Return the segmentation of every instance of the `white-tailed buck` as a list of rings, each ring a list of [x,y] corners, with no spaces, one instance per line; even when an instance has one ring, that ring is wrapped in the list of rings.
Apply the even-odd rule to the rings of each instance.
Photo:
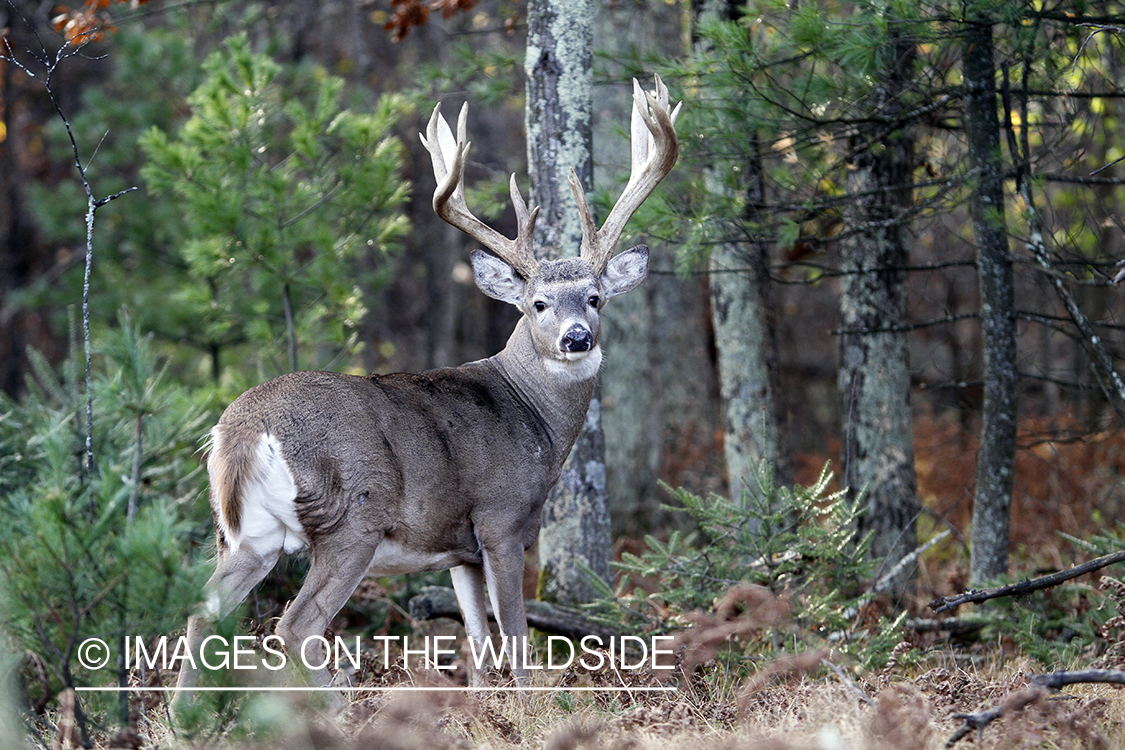
[[[422,141],[431,155],[437,185],[432,203],[436,213],[496,254],[471,253],[476,283],[485,294],[516,306],[523,314],[504,349],[493,357],[456,367],[409,374],[362,377],[322,372],[294,372],[248,390],[231,404],[211,432],[208,468],[218,544],[218,564],[208,583],[206,612],[189,620],[188,640],[197,654],[205,619],[223,616],[240,603],[276,564],[281,553],[308,549],[312,565],[297,597],[287,608],[275,630],[291,649],[322,633],[365,576],[449,569],[468,635],[481,650],[490,636],[484,597],[485,582],[506,648],[527,633],[522,591],[525,551],[536,539],[543,503],[582,427],[601,361],[599,314],[606,301],[637,286],[647,275],[648,250],[643,245],[612,256],[627,221],[674,165],[679,148],[666,88],[657,76],[655,93],[646,93],[634,82],[631,179],[601,228],[597,228],[573,169],[569,180],[581,212],[583,237],[579,257],[537,261],[531,243],[538,208],[529,211],[512,177],[511,194],[520,228],[513,241],[479,221],[466,206],[462,179],[468,150],[465,107],[460,112],[456,139],[436,106]],[[183,663],[177,686],[193,687],[197,674]],[[325,667],[312,676],[317,685],[328,685],[331,676]],[[509,660],[521,682],[527,675],[509,650]],[[310,650],[308,663],[324,661]]]

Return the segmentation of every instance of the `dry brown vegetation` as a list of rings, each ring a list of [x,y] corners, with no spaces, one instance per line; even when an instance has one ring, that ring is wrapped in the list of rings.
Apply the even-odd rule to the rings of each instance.
[[[1058,692],[1033,685],[1033,676],[1048,670],[1015,650],[1010,639],[968,642],[917,632],[894,648],[884,668],[861,674],[830,647],[771,659],[736,674],[722,658],[733,647],[774,627],[783,632],[788,611],[762,588],[741,586],[719,601],[712,612],[699,614],[677,640],[679,663],[675,672],[568,669],[536,684],[561,689],[541,692],[467,692],[462,689],[464,669],[452,674],[377,667],[373,658],[364,662],[358,677],[370,693],[359,692],[338,715],[324,710],[315,695],[304,693],[247,693],[207,724],[190,731],[173,727],[160,693],[135,694],[131,727],[127,731],[93,736],[98,748],[284,748],[288,750],[396,750],[506,748],[637,750],[688,747],[721,750],[897,750],[971,746],[985,748],[1116,748],[1125,734],[1125,697],[1116,686],[1078,683]],[[1086,666],[1121,668],[1120,644],[1125,628],[1125,583],[1103,576],[1101,587],[1116,611],[1081,658]],[[72,696],[63,694],[61,708],[42,717],[40,740],[55,749],[79,746]],[[432,633],[456,632],[451,622],[423,624]],[[568,688],[620,687],[616,692],[577,692]],[[675,687],[671,692],[646,692],[657,686]]]
[[[1036,670],[1026,660],[989,657],[970,661],[949,651],[935,651],[909,670],[893,667],[864,679],[850,679],[806,662],[766,665],[770,677],[712,682],[699,677],[679,683],[676,693],[571,694],[573,702],[560,697],[562,693],[380,693],[356,699],[336,718],[316,710],[306,698],[246,697],[241,714],[253,717],[253,732],[231,731],[188,737],[173,731],[158,700],[141,707],[135,731],[96,738],[98,747],[243,748],[417,750],[531,747],[558,750],[584,748],[613,750],[684,747],[769,750],[865,748],[895,750],[946,747],[965,722],[957,715],[1001,707],[1004,716],[979,731],[970,731],[959,743],[985,748],[1118,748],[1125,725],[1125,702],[1113,687],[1082,685],[1059,694],[1028,687],[1028,674]],[[53,747],[73,747],[78,736],[64,732],[54,737]],[[427,676],[399,674],[400,685],[427,685]]]

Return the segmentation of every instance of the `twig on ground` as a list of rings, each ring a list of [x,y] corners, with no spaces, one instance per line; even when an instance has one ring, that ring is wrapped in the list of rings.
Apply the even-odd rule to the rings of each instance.
[[[1090,669],[1091,670],[1059,671],[1031,676],[1030,681],[1032,685],[1056,690],[1071,684],[1092,683],[1125,684],[1125,671],[1118,670]]]
[[[1112,564],[1125,561],[1125,549],[1049,575],[996,588],[979,591],[971,590],[954,597],[940,597],[930,602],[929,606],[936,614],[966,603],[977,603],[996,598],[1008,596],[1016,596],[1055,586],[1066,581],[1097,570]]]
[[[1046,694],[1041,687],[1031,687],[1010,694],[1000,705],[984,711],[969,714],[961,713],[953,713],[953,718],[962,719],[964,722],[945,743],[945,747],[951,747],[968,734],[974,730],[978,730],[978,742],[985,726],[1005,715],[1015,712],[1021,711],[1029,705],[1041,699]]]
[[[839,680],[863,702],[870,706],[874,705],[875,701],[854,683],[844,672],[839,666],[831,662],[826,659],[822,659],[821,662],[830,669],[832,670]]]

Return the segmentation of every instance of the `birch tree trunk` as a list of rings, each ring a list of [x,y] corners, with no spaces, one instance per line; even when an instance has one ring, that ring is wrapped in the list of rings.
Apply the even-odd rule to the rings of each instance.
[[[549,258],[577,254],[582,239],[579,214],[565,175],[573,166],[587,191],[592,188],[591,86],[592,82],[592,15],[588,0],[531,0],[528,5],[528,30],[525,69],[527,81],[526,122],[532,205],[541,206],[534,242],[537,252]],[[570,604],[589,601],[597,594],[586,569],[608,581],[611,543],[606,485],[605,446],[601,423],[601,389],[596,390],[582,431],[544,508],[539,538],[540,598]]]
[[[982,15],[974,12],[966,24],[962,59],[965,91],[965,123],[971,165],[977,180],[970,202],[977,249],[977,265],[981,302],[984,397],[973,514],[970,582],[975,585],[1008,573],[1011,498],[1017,429],[1018,392],[1013,274],[1007,239],[991,22]]]
[[[915,549],[917,542],[915,523],[920,511],[914,462],[910,383],[906,335],[901,328],[907,323],[906,272],[908,253],[902,216],[911,205],[914,144],[909,132],[900,128],[878,139],[864,133],[851,140],[857,155],[849,163],[845,215],[849,229],[858,230],[842,243],[842,258],[840,363],[838,377],[844,438],[842,451],[845,485],[857,496],[861,491],[868,510],[859,523],[860,534],[873,533],[871,555],[883,561],[880,570],[884,574]],[[893,44],[892,68],[886,71],[874,98],[879,121],[893,121],[900,106],[897,99],[908,87],[913,53],[909,43]],[[912,576],[906,571],[891,581],[900,592]]]

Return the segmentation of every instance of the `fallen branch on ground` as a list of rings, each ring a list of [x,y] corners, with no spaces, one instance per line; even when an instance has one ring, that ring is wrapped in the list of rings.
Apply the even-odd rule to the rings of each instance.
[[[945,743],[945,747],[949,748],[965,736],[974,730],[978,730],[978,742],[984,727],[1005,715],[1015,712],[1021,711],[1029,705],[1041,699],[1046,694],[1041,687],[1033,687],[1024,689],[1009,695],[1001,705],[984,711],[969,714],[959,713],[953,714],[954,718],[962,719],[964,722]]]
[[[929,619],[923,618],[912,618],[905,621],[905,628],[919,633],[945,631],[952,635],[967,634],[980,631],[988,624],[988,620],[982,619],[956,618]]]
[[[934,600],[928,605],[936,614],[966,603],[977,603],[996,598],[1008,596],[1017,596],[1054,586],[1087,573],[1095,571],[1112,564],[1125,561],[1125,549],[1049,575],[996,588],[980,591],[970,590],[953,598],[941,597]]]
[[[1098,683],[1125,684],[1125,671],[1117,670],[1089,669],[1091,670],[1063,671],[1030,676],[1030,681],[1033,685],[1057,690],[1067,685],[1083,683]]]
[[[537,600],[525,600],[524,604],[529,625],[543,632],[565,636],[578,640],[588,635],[600,637],[603,644],[608,644],[608,639],[621,633],[578,612]],[[418,620],[430,620],[441,616],[461,621],[461,614],[457,604],[455,592],[451,588],[436,586],[422,588],[421,593],[409,600],[408,609],[410,616]],[[487,614],[490,619],[495,619],[492,609],[488,605]]]
[[[844,672],[839,666],[825,659],[820,660],[826,666],[835,674],[842,684],[858,697],[862,702],[870,706],[875,706],[875,700],[856,685]]]
[[[961,718],[964,722],[946,742],[945,747],[952,747],[955,743],[975,729],[979,732],[991,722],[1013,712],[1022,710],[1046,695],[1045,689],[1059,689],[1067,685],[1083,683],[1098,683],[1125,684],[1125,671],[1092,669],[1090,670],[1062,671],[1037,675],[1032,675],[1029,679],[1032,686],[1009,695],[1001,705],[984,711],[970,714],[953,714],[953,718]]]

